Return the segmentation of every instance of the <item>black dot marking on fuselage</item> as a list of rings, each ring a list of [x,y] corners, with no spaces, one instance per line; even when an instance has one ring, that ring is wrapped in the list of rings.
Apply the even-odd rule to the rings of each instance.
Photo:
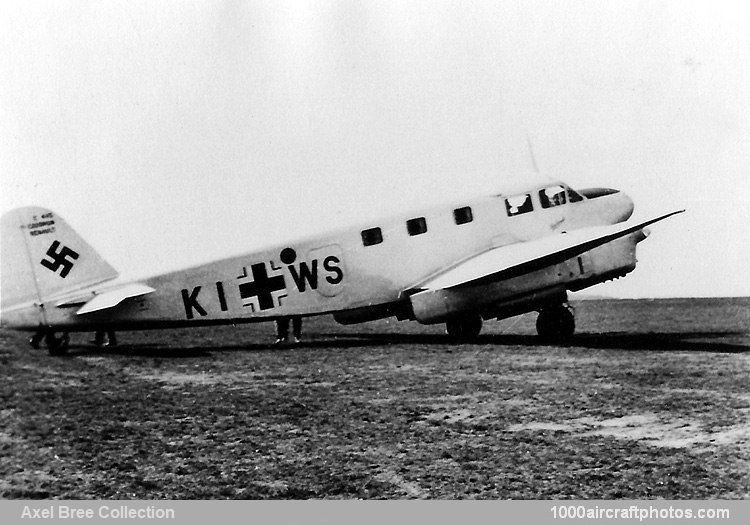
[[[283,263],[288,265],[294,263],[296,259],[296,253],[294,249],[290,248],[284,248],[280,253],[280,258]]]

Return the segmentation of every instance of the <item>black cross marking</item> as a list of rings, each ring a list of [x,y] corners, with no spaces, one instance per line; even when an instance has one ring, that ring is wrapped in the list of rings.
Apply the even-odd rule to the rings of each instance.
[[[264,263],[257,263],[250,266],[253,276],[254,281],[247,283],[239,284],[240,295],[242,299],[246,299],[257,296],[260,309],[263,310],[274,308],[274,303],[272,293],[286,289],[284,275],[269,277]]]
[[[69,257],[74,260],[79,258],[79,254],[73,250],[64,246],[58,251],[60,244],[56,239],[51,245],[45,254],[51,259],[43,259],[39,262],[45,267],[56,273],[61,268],[60,277],[66,278],[75,263],[67,258]]]

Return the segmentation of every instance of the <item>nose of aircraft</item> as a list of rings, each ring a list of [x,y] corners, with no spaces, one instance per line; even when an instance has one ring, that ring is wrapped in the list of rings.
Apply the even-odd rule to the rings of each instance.
[[[588,199],[601,199],[607,203],[606,208],[607,210],[606,215],[611,217],[612,223],[618,223],[626,221],[632,216],[634,209],[634,202],[628,195],[616,189],[608,188],[589,188],[578,191]]]
[[[632,199],[626,194],[622,192],[618,192],[619,201],[618,206],[620,214],[618,218],[617,222],[623,222],[627,220],[632,216],[634,209],[634,203]]]

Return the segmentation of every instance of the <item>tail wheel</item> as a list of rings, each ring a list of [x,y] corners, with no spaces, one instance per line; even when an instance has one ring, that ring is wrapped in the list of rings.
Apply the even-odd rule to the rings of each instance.
[[[59,338],[53,332],[49,332],[45,337],[45,341],[50,355],[57,356],[65,355],[67,353],[69,346],[69,334],[65,331]]]
[[[468,315],[449,319],[446,323],[446,331],[449,336],[459,341],[468,341],[476,338],[480,333],[482,326],[482,317],[478,315]]]
[[[574,313],[571,307],[567,305],[560,304],[555,306],[545,308],[540,311],[537,319],[536,326],[538,334],[542,339],[553,341],[563,341],[569,339],[575,333],[575,322]]]

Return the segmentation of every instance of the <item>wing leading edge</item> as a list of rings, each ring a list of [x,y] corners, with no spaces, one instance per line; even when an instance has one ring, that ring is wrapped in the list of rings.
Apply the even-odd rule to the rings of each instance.
[[[587,251],[640,230],[652,224],[685,211],[679,210],[636,224],[622,223],[610,226],[591,227],[527,242],[518,243],[495,248],[472,258],[412,289],[418,291],[448,289],[480,285],[512,278],[555,264],[560,263]]]

